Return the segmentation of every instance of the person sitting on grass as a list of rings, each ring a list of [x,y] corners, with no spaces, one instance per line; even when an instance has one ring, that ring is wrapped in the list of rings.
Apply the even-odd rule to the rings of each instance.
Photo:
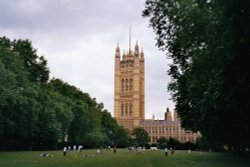
[[[42,153],[41,152],[40,157],[52,157],[54,156],[46,153]]]

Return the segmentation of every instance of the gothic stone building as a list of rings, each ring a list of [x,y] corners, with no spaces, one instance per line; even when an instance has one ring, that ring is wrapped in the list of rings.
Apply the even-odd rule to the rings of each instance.
[[[140,50],[137,41],[133,51],[129,47],[129,52],[125,52],[125,50],[121,56],[119,45],[118,44],[115,53],[115,76],[114,83],[115,87],[114,94],[114,116],[119,124],[131,131],[135,128],[140,127],[144,128],[148,132],[150,139],[150,143],[156,143],[156,140],[160,137],[164,137],[168,138],[172,137],[177,139],[181,142],[195,142],[199,134],[190,131],[186,131],[182,128],[179,120],[176,113],[174,111],[174,119],[171,113],[167,108],[165,115],[165,120],[145,119],[145,115],[144,106],[145,106],[144,97],[145,92],[144,87],[144,54],[142,48],[140,52]]]
[[[114,105],[114,115],[117,120],[119,124],[131,130],[139,126],[140,121],[144,119],[144,55],[143,50],[139,51],[139,47],[137,42],[133,52],[130,48],[128,53],[124,52],[121,57],[119,45],[117,46],[115,56],[115,84]]]
[[[150,143],[156,143],[157,139],[161,137],[171,138],[169,137],[171,137],[176,139],[182,143],[188,142],[192,142],[192,143],[196,141],[197,137],[201,136],[200,135],[199,133],[194,133],[191,131],[187,131],[182,128],[181,129],[181,124],[176,112],[173,113],[173,117],[172,114],[167,107],[167,111],[165,113],[165,119],[163,120],[155,120],[154,118],[152,119],[141,120],[140,125],[140,127],[144,128],[148,133],[150,138]]]

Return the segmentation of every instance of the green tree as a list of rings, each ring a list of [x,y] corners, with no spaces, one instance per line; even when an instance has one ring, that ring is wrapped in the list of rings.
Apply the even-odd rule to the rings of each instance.
[[[156,144],[159,149],[163,149],[170,146],[168,144],[168,139],[164,137],[161,137],[157,139]]]
[[[118,125],[116,121],[107,110],[103,110],[101,113],[101,124],[102,130],[106,137],[106,144],[108,145],[112,145],[113,143],[114,135],[114,131],[115,133],[117,126],[118,128]]]
[[[180,147],[181,143],[179,142],[180,141],[174,138],[170,137],[168,141],[169,147],[173,148],[177,148]]]
[[[117,126],[115,129],[115,130],[112,135],[113,135],[113,139],[110,141],[113,141],[113,144],[117,145],[119,147],[126,147],[128,144],[129,137],[128,136],[128,132],[125,128],[121,126]]]
[[[108,145],[114,145],[114,144],[120,147],[126,147],[128,143],[128,133],[123,127],[119,126],[117,122],[111,115],[107,110],[103,110],[101,113],[102,117],[101,118],[101,124],[102,130],[106,137],[106,141],[105,144]]]
[[[47,66],[47,60],[42,56],[38,56],[37,54],[37,50],[33,48],[31,41],[27,40],[21,40],[23,39],[15,40],[11,41],[11,40],[5,37],[0,37],[0,45],[1,45],[10,51],[12,51],[23,63],[24,68],[27,70],[28,74],[28,79],[32,82],[38,83],[39,84],[43,84],[47,82],[49,78],[49,70]]]
[[[68,136],[69,142],[75,143],[82,144],[89,147],[95,147],[100,145],[104,143],[106,139],[106,135],[102,132],[101,123],[101,112],[103,107],[102,103],[98,104],[95,99],[93,99],[86,93],[84,93],[77,88],[62,81],[62,80],[53,78],[49,83],[50,89],[60,94],[67,99],[71,99],[70,105],[72,114],[73,114],[72,121],[70,121],[69,126],[65,132]]]
[[[250,119],[248,112],[250,107],[250,75],[250,67],[247,63],[249,50],[250,22],[250,13],[249,9],[250,5],[247,1],[239,0],[232,0],[228,1],[224,0],[211,1],[203,0],[178,0],[174,1],[170,0],[147,0],[143,15],[150,18],[150,25],[156,33],[157,37],[157,46],[162,50],[168,52],[168,57],[174,61],[170,66],[169,73],[172,78],[172,80],[168,87],[172,94],[173,99],[176,103],[176,109],[181,118],[183,128],[190,129],[196,131],[200,131],[208,140],[217,142],[217,144],[228,144],[236,149],[243,148],[250,144],[249,118]]]
[[[147,131],[142,128],[135,128],[133,131],[133,135],[135,135],[135,140],[137,144],[141,146],[145,146],[147,145],[149,141],[149,137]]]
[[[29,73],[29,78],[32,82],[41,83],[45,83],[48,81],[49,77],[49,71],[47,65],[47,60],[42,56],[38,56],[37,54],[37,50],[33,48],[31,41],[19,39],[20,40],[14,40],[11,44],[14,52],[23,60],[24,66],[27,70]]]
[[[35,135],[37,128],[36,123],[39,104],[33,99],[37,97],[39,89],[36,85],[30,84],[28,78],[28,74],[24,68],[22,62],[17,55],[7,48],[6,47],[3,41],[8,41],[7,39],[1,40],[0,45],[0,110],[0,131],[1,145],[2,148],[14,149],[15,148],[21,149],[22,148],[28,148]]]
[[[88,93],[84,93],[79,89],[74,86],[68,84],[59,79],[54,78],[48,81],[49,75],[49,71],[47,67],[47,62],[42,56],[38,56],[36,51],[29,40],[11,40],[5,37],[1,37],[0,40],[0,141],[0,149],[26,150],[29,149],[52,149],[57,148],[59,142],[64,142],[68,141],[77,144],[83,144],[89,147],[96,147],[104,144],[113,142],[122,145],[126,145],[127,139],[127,134],[125,130],[117,124],[117,123],[105,109],[103,103],[97,103],[95,98],[92,98]]]

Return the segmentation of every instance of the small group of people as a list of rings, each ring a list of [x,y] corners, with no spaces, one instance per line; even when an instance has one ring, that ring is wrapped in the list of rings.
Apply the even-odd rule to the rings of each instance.
[[[96,153],[98,154],[102,154],[101,153],[103,149],[102,147],[99,149],[97,149]],[[113,147],[113,153],[115,154],[117,152],[117,148],[115,144]],[[110,151],[112,149],[110,148],[112,147],[108,146],[104,148],[107,148],[105,149]]]
[[[75,145],[73,145],[73,151],[76,152],[76,151],[81,152],[83,148],[82,144],[81,146],[80,144],[78,147]],[[71,146],[65,147],[67,146],[63,147],[63,156],[66,156],[68,150],[69,152],[71,150]]]
[[[82,144],[81,146],[80,144],[78,147],[75,145],[73,145],[73,152],[77,152],[75,151],[81,152],[83,148]],[[71,146],[66,147],[65,145],[63,148],[63,156],[66,156],[67,155],[67,151],[70,151],[71,150]],[[115,154],[117,152],[117,148],[115,144],[113,147],[113,153]],[[102,147],[99,149],[97,149],[96,153],[99,154],[101,154],[103,148]],[[108,145],[106,149],[108,150],[111,150],[111,147],[109,146]]]
[[[168,153],[169,151],[167,147],[164,149],[165,155],[166,156],[168,156]],[[175,148],[170,148],[171,155],[172,154],[174,154],[175,150]]]

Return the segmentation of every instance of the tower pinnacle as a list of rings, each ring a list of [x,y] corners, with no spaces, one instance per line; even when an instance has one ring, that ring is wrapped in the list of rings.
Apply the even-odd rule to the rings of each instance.
[[[117,46],[115,51],[116,53],[115,52],[115,57],[120,59],[120,52],[119,43],[117,43]]]
[[[136,41],[135,50],[135,51],[139,51],[138,41]]]
[[[131,26],[129,26],[129,52],[131,52]]]
[[[119,43],[117,43],[116,52],[120,52]]]
[[[144,58],[144,55],[143,48],[141,48],[141,56],[140,54],[141,58]]]

